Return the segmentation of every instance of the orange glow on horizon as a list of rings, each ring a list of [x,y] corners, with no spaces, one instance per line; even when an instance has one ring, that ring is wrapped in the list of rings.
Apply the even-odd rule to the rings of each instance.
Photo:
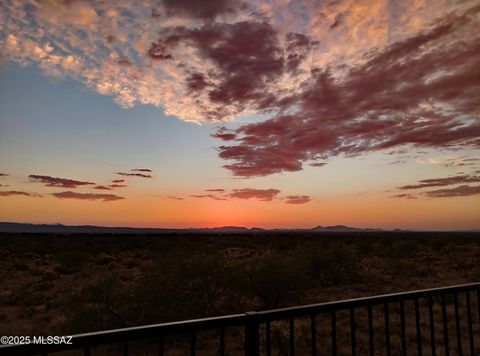
[[[300,205],[287,204],[280,200],[266,202],[251,200],[240,200],[218,201],[206,198],[202,199],[189,198],[179,201],[160,198],[135,196],[123,201],[105,203],[49,198],[39,199],[20,197],[8,197],[8,204],[0,206],[0,213],[4,221],[38,223],[60,223],[68,225],[92,225],[146,227],[187,228],[234,226],[269,228],[312,228],[319,225],[346,225],[355,227],[425,229],[442,230],[478,228],[479,200],[473,197],[459,200],[443,199],[417,201],[387,198],[378,196],[368,196],[317,198],[309,203]]]

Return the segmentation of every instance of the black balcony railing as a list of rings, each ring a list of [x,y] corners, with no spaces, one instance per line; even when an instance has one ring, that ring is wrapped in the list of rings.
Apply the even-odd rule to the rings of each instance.
[[[0,355],[46,355],[50,353],[75,349],[85,355],[93,355],[101,345],[120,344],[115,350],[122,355],[137,354],[131,344],[137,340],[156,340],[155,354],[167,355],[169,350],[165,340],[179,335],[188,336],[187,354],[195,355],[199,353],[210,355],[243,354],[247,356],[272,355],[369,355],[480,355],[480,283],[462,285],[346,300],[257,312],[136,327],[74,335],[71,344],[49,345],[29,344],[0,346]],[[216,331],[215,340],[208,350],[199,350],[197,334],[207,330]],[[230,328],[236,328],[241,331],[235,335],[236,351],[226,350],[233,343],[226,339],[226,331]],[[272,337],[273,323],[283,322],[280,327],[276,324],[275,343]],[[296,339],[301,332],[301,340]]]

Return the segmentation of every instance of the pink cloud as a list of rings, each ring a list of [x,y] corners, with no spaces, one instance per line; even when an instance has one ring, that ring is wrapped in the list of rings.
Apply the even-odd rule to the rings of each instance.
[[[112,184],[107,186],[110,188],[123,188],[127,187],[127,185],[119,184]]]
[[[245,200],[250,199],[256,199],[262,201],[272,201],[281,191],[278,189],[255,189],[251,188],[235,189],[228,192],[222,188],[217,188],[215,189],[207,189],[204,191],[215,194],[193,194],[189,196],[193,198],[220,200],[224,201],[234,199],[241,199]],[[285,203],[290,204],[304,204],[309,202],[312,200],[310,196],[304,195],[289,195],[284,198]]]
[[[243,189],[235,189],[227,196],[231,198],[242,199],[257,199],[263,201],[270,201],[274,199],[276,195],[280,194],[280,190],[276,189],[256,189],[247,188]]]
[[[316,163],[311,163],[310,166],[315,167],[322,167],[326,165],[328,163],[324,162],[320,162]]]
[[[417,199],[417,197],[411,194],[405,193],[401,193],[403,194],[397,194],[390,197],[395,198],[399,198],[408,199],[410,200]]]
[[[150,175],[140,173],[136,173],[122,172],[117,172],[116,174],[123,176],[132,177],[150,178],[154,178]]]
[[[112,190],[110,186],[99,185],[94,187],[93,188],[93,189],[102,190]]]
[[[44,183],[46,186],[51,187],[72,188],[76,188],[80,186],[91,185],[96,184],[94,183],[85,181],[81,181],[70,179],[60,178],[48,176],[40,175],[29,175],[30,181]]]
[[[232,133],[220,133],[218,132],[210,135],[211,137],[220,139],[226,141],[230,141],[235,139],[236,138],[236,134]]]
[[[303,204],[307,203],[311,201],[311,197],[306,195],[292,195],[290,196],[286,196],[285,201],[288,204]]]
[[[111,181],[113,183],[122,183],[126,181],[123,179],[116,179]]]
[[[470,166],[474,166],[480,163],[480,159],[479,158],[464,156],[463,157],[451,158],[446,159],[446,161],[444,165],[446,167],[457,167]]]
[[[199,92],[206,88],[207,86],[211,86],[203,74],[196,72],[197,73],[193,73],[189,74],[186,80],[186,84],[188,89],[190,93]]]
[[[42,195],[37,193],[28,192],[22,191],[0,191],[0,196],[5,196],[3,197],[10,196],[22,196],[38,198],[42,197]]]
[[[146,168],[141,168],[139,169],[133,169],[130,171],[139,172],[149,172],[149,173],[153,172],[153,170]]]
[[[225,115],[225,111],[220,108],[224,106],[241,108],[247,105],[260,110],[267,110],[275,107],[277,101],[275,84],[286,73],[295,74],[304,59],[316,42],[310,40],[307,36],[296,33],[288,33],[281,39],[278,33],[269,23],[259,18],[235,23],[205,22],[200,27],[188,28],[182,26],[165,28],[157,42],[152,44],[148,52],[151,58],[163,60],[167,59],[175,60],[174,52],[181,44],[194,48],[200,59],[212,63],[215,67],[214,72],[200,71],[190,72],[186,80],[186,85],[191,95],[196,96],[204,95],[212,105],[220,105],[217,109],[211,110],[205,113],[209,119],[215,120],[222,119]],[[212,136],[225,140],[231,140],[235,138],[235,133],[223,133],[218,132]],[[211,86],[209,77],[216,82],[215,86]]]
[[[167,196],[168,199],[175,200],[184,200],[184,198],[175,196]]]
[[[238,7],[242,6],[242,2],[230,0],[204,0],[200,1],[182,0],[163,0],[159,3],[162,5],[158,8],[155,8],[155,13],[159,16],[159,12],[164,11],[169,16],[184,16],[197,19],[212,20],[219,15],[229,13],[234,13]]]
[[[104,202],[108,202],[126,199],[123,197],[112,194],[107,194],[85,193],[81,193],[70,191],[64,191],[66,192],[52,193],[54,197],[62,199],[67,199],[90,200],[101,200]]]
[[[167,114],[189,121],[230,120],[242,114],[276,114],[294,111],[298,106],[300,98],[313,82],[308,79],[314,66],[338,72],[336,79],[342,80],[347,65],[355,65],[365,61],[359,56],[398,40],[411,37],[443,14],[460,13],[477,1],[404,1],[400,2],[339,0],[332,1],[178,0],[138,1],[57,1],[43,2],[25,0],[5,3],[0,20],[0,50],[3,61],[36,67],[49,76],[70,78],[81,82],[98,93],[112,96],[121,107],[131,107],[140,103],[161,107]],[[474,26],[457,37],[468,45],[477,33]],[[458,47],[447,44],[444,48],[455,52]],[[476,21],[474,8],[470,17]],[[462,28],[459,20],[454,28]]]
[[[406,160],[402,159],[398,159],[393,161],[392,161],[387,164],[392,165],[402,164],[406,163]]]
[[[420,180],[417,184],[401,186],[399,189],[404,190],[418,189],[425,188],[452,185],[464,183],[469,183],[480,182],[480,176],[471,175],[458,175],[458,176],[439,178],[428,179]]]
[[[423,193],[425,195],[431,198],[435,198],[456,197],[464,197],[469,196],[476,195],[480,194],[480,186],[461,185],[457,187],[430,191]]]
[[[220,196],[219,196],[211,194],[194,194],[189,196],[195,198],[201,198],[199,199],[205,198],[209,198],[215,200],[226,200],[228,199]]]
[[[210,135],[211,137],[220,139],[224,141],[231,141],[235,139],[236,139],[237,135],[231,132],[225,127],[223,126],[217,128],[216,132]]]
[[[434,27],[383,48],[377,49],[367,53],[362,64],[343,69],[344,75],[336,76],[330,67],[314,68],[311,72],[311,77],[303,83],[303,91],[292,93],[289,98],[284,97],[281,102],[275,99],[269,100],[267,105],[260,102],[267,100],[268,92],[260,83],[248,88],[248,93],[255,94],[257,107],[276,109],[278,113],[271,118],[259,123],[245,124],[231,131],[222,131],[221,136],[230,133],[236,136],[232,144],[218,147],[220,157],[231,162],[224,166],[236,176],[250,177],[302,170],[303,163],[318,157],[325,159],[334,156],[352,157],[382,150],[401,149],[407,146],[418,148],[480,148],[480,125],[478,121],[480,96],[480,77],[472,75],[480,65],[480,45],[474,34],[478,25],[474,17],[480,10],[478,5],[462,14],[448,14],[438,21]],[[221,93],[226,102],[242,102],[241,96],[232,96],[228,88]],[[257,95],[256,90],[263,92]]]

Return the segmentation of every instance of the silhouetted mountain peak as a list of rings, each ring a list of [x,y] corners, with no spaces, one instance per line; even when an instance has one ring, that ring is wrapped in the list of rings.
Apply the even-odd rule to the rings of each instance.
[[[346,226],[344,225],[325,226],[318,225],[318,226],[312,229],[312,230],[317,231],[364,231],[365,229],[358,228]],[[372,229],[368,229],[366,230],[370,230]]]

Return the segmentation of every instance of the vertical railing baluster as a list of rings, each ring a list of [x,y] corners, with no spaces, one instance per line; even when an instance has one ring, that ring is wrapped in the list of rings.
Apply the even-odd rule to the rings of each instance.
[[[84,356],[90,356],[90,349],[89,347],[85,347],[84,352]]]
[[[434,322],[433,303],[433,299],[431,295],[428,299],[429,305],[429,316],[430,332],[431,346],[431,350],[432,356],[436,356],[436,350],[435,333]]]
[[[354,308],[351,308],[350,311],[350,326],[351,340],[351,344],[352,356],[356,356],[356,332],[355,317],[355,313]]]
[[[478,322],[480,325],[480,289],[475,290],[477,291],[477,304],[478,318]]]
[[[289,321],[289,342],[290,352],[290,356],[294,356],[295,354],[295,340],[294,323],[294,319],[292,316]]]
[[[472,356],[475,355],[475,350],[474,339],[473,328],[471,311],[471,307],[470,292],[466,290],[466,295],[467,315],[469,337],[470,353]]]
[[[128,356],[129,354],[129,342],[127,341],[125,341],[123,345],[123,354],[124,356]]]
[[[405,356],[407,355],[406,338],[406,332],[405,319],[404,302],[402,299],[400,302],[400,312],[401,332],[402,351],[402,355]]]
[[[164,356],[165,351],[164,340],[164,336],[160,336],[158,342],[158,355],[160,356]]]
[[[266,322],[266,331],[265,329],[266,335],[266,356],[271,356],[271,327],[270,322],[268,319]]]
[[[461,356],[463,355],[462,344],[462,340],[461,329],[459,313],[458,297],[458,293],[456,291],[454,294],[454,305],[455,319],[456,327],[457,341],[457,345],[458,355]]]
[[[368,313],[368,320],[369,340],[369,352],[370,356],[374,356],[374,333],[373,324],[372,307],[370,304],[367,309]]]
[[[221,328],[220,331],[220,337],[219,335],[220,341],[219,350],[220,356],[225,356],[225,328]]]
[[[414,302],[415,310],[416,334],[417,336],[417,347],[418,355],[421,356],[422,354],[422,341],[421,326],[420,317],[419,302],[418,298],[415,298]]]
[[[336,330],[336,315],[335,311],[332,311],[331,314],[331,331],[332,351],[332,356],[337,356],[337,349]]]
[[[260,352],[259,347],[259,326],[258,313],[254,311],[245,313],[247,319],[245,323],[244,329],[245,345],[245,356],[258,356]]]
[[[312,356],[317,356],[317,339],[316,322],[316,318],[315,314],[312,314],[311,317],[311,346]]]
[[[478,314],[477,325],[477,333],[480,333],[480,289],[476,289],[477,299],[477,310]]]
[[[384,306],[384,313],[385,329],[385,333],[386,351],[387,351],[386,355],[389,356],[391,355],[390,333],[389,316],[389,312],[388,303],[385,303]]]
[[[194,330],[191,334],[191,353],[190,351],[191,356],[195,356],[196,354],[196,333]]]
[[[441,299],[442,307],[443,328],[444,335],[445,355],[449,356],[449,341],[448,332],[447,315],[446,304],[445,295],[442,295]]]

